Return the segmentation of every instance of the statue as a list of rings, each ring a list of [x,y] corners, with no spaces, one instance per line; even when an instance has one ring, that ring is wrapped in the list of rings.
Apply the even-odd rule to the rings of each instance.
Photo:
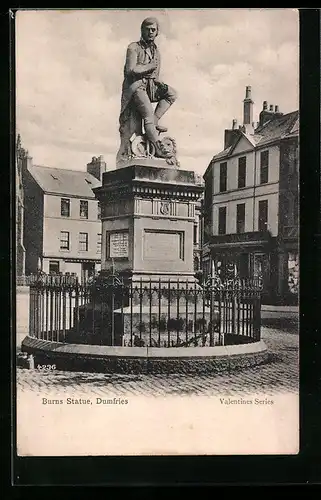
[[[175,90],[159,80],[160,66],[160,53],[154,41],[159,32],[159,24],[156,18],[147,18],[141,24],[141,41],[131,43],[127,49],[126,60],[124,68],[124,79],[122,88],[121,107],[119,121],[119,129],[121,142],[117,157],[117,166],[120,167],[130,159],[137,157],[143,158],[150,157],[163,158],[169,165],[179,166],[176,157],[176,144],[173,138],[167,137],[161,138],[160,134],[167,132],[167,128],[159,124],[160,119],[177,99]],[[157,103],[155,112],[152,103]]]

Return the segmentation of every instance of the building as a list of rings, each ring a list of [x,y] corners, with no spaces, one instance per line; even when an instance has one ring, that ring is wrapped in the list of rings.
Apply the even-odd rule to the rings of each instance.
[[[91,188],[99,186],[101,177],[106,168],[102,155],[98,158],[94,157],[87,167],[87,171],[82,171],[53,168],[43,166],[33,165],[32,158],[27,156],[23,164],[23,179],[25,202],[24,235],[24,243],[26,251],[26,274],[31,274],[41,270],[46,273],[74,273],[84,279],[100,269],[101,259],[101,227],[99,206]]]
[[[16,276],[23,276],[25,273],[25,250],[23,241],[24,217],[24,193],[22,181],[22,165],[26,157],[27,153],[21,146],[21,139],[20,135],[18,135],[16,143],[15,165],[16,181],[15,185],[16,189],[16,236]]]
[[[298,282],[299,262],[298,253],[299,221],[298,217],[299,207],[299,161],[298,148],[299,126],[299,111],[282,114],[277,106],[269,105],[264,101],[258,124],[253,123],[253,103],[250,87],[246,87],[246,93],[244,101],[243,124],[238,127],[235,119],[231,129],[225,130],[223,150],[213,157],[205,173],[203,267],[205,275],[217,273],[224,277],[237,275],[241,277],[260,276],[263,281],[264,292],[263,299],[266,303],[296,303],[298,295]]]
[[[198,201],[195,204],[195,218],[193,234],[193,250],[194,270],[196,276],[201,282],[203,278],[202,259],[203,233],[203,211],[204,195],[202,194]],[[204,181],[201,175],[195,174],[198,184],[204,187]]]

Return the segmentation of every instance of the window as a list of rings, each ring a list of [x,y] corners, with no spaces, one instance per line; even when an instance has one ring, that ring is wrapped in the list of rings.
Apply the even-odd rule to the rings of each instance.
[[[258,230],[261,231],[267,231],[268,217],[268,200],[261,200],[263,201],[259,201]]]
[[[65,198],[62,198],[61,201],[61,216],[64,217],[70,217],[70,200]]]
[[[237,213],[236,228],[236,232],[239,233],[244,233],[245,231],[245,203],[243,203],[237,205]]]
[[[246,185],[246,157],[240,157],[238,161],[238,188],[244,188]]]
[[[263,184],[268,183],[269,165],[269,151],[262,151],[260,155],[260,184]]]
[[[291,226],[295,225],[294,224],[294,197],[292,193],[290,192],[288,192],[286,198],[286,206],[285,213],[286,225]]]
[[[298,147],[295,147],[290,163],[290,173],[297,173],[299,169],[299,152]]]
[[[79,235],[79,251],[88,251],[88,233],[82,232],[80,232]]]
[[[223,192],[227,190],[227,162],[225,162],[220,164],[220,192]]]
[[[203,211],[204,215],[203,222],[203,235],[204,243],[208,242],[209,238],[213,231],[212,227],[213,223],[212,224],[213,219],[212,215],[213,205],[213,167],[211,164],[210,170],[206,177],[205,181],[204,198]]]
[[[99,201],[97,204],[97,218],[100,219],[101,217],[101,205]]]
[[[218,234],[226,234],[226,207],[219,207],[219,213],[218,230]]]
[[[87,219],[88,219],[88,201],[82,200],[80,200],[80,218]]]
[[[70,243],[69,232],[65,231],[61,231],[60,234],[60,250],[70,250]]]
[[[293,216],[294,224],[296,225],[298,224],[299,212],[298,198],[298,194],[297,193],[294,195],[293,204]]]
[[[102,234],[97,234],[97,247],[96,252],[99,254],[101,254],[102,244]]]
[[[194,245],[197,245],[198,243],[198,225],[196,224],[194,224],[193,233],[193,241]]]
[[[49,261],[49,274],[59,274],[59,261]]]

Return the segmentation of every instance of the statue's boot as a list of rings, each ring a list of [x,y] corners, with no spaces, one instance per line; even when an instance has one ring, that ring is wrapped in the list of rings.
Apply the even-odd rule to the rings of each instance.
[[[144,122],[145,133],[148,140],[153,143],[153,144],[155,148],[155,155],[160,158],[166,158],[161,149],[159,134],[158,134],[154,123],[150,123],[150,121],[145,119]]]
[[[160,125],[158,123],[160,119],[167,111],[172,104],[168,101],[164,99],[163,99],[158,102],[154,114],[154,120],[156,128],[160,133],[163,132],[167,132],[168,130],[167,128]]]
[[[144,122],[145,133],[148,140],[154,144],[156,144],[159,140],[159,133],[158,133],[155,125],[154,122],[150,121],[149,119],[145,119]]]

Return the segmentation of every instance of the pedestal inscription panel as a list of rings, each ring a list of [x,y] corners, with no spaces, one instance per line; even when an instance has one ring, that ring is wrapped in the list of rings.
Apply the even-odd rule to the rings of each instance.
[[[128,258],[128,232],[122,231],[120,232],[109,232],[109,247],[108,258]]]
[[[171,261],[184,260],[184,232],[178,231],[152,230],[145,230],[144,232],[143,255],[146,260]]]

